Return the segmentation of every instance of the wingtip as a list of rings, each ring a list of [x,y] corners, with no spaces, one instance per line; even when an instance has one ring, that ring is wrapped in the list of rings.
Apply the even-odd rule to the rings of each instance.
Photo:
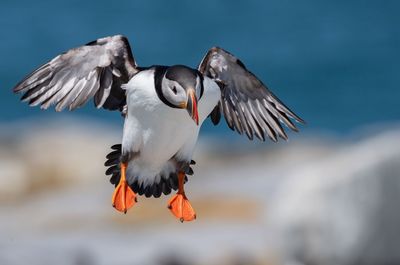
[[[297,122],[303,125],[307,125],[307,122],[304,120],[298,117],[298,119],[296,119]]]
[[[12,92],[16,94],[20,92],[21,88],[20,90],[18,86],[16,86],[12,88]]]
[[[12,92],[16,94],[18,94],[24,91],[25,87],[23,84],[24,84],[25,79],[24,79],[21,81],[12,88]]]

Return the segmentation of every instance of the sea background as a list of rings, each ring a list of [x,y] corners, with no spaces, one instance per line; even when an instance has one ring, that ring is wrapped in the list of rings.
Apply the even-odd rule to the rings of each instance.
[[[399,163],[400,155],[400,110],[399,106],[400,90],[400,1],[362,1],[294,0],[248,1],[155,1],[19,1],[3,0],[0,4],[0,109],[0,264],[231,264],[399,264],[400,256],[396,248],[400,243],[399,214],[395,203],[400,199]],[[121,33],[128,37],[138,64],[142,66],[183,64],[195,67],[210,47],[219,46],[233,53],[287,105],[308,123],[300,126],[300,133],[289,133],[289,142],[270,143],[252,142],[230,130],[223,121],[216,128],[208,120],[203,127],[195,157],[197,163],[194,176],[187,185],[199,218],[195,223],[179,224],[173,219],[164,206],[166,200],[145,199],[124,217],[115,213],[109,204],[112,188],[104,174],[103,161],[110,145],[120,142],[122,123],[119,113],[94,109],[92,102],[78,111],[57,113],[53,110],[42,111],[19,102],[19,96],[12,93],[13,86],[34,69],[62,52],[98,38]]]

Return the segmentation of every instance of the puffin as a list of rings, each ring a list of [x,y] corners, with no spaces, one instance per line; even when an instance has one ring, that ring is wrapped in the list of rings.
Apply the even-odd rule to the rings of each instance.
[[[106,175],[111,175],[110,181],[115,187],[112,197],[112,205],[118,211],[124,213],[136,204],[138,196],[153,197],[170,194],[172,190],[177,191],[168,202],[168,207],[173,215],[182,222],[196,220],[196,213],[184,191],[184,186],[193,172],[194,160],[192,159],[201,126],[208,117],[214,125],[219,124],[222,115],[230,129],[246,136],[251,140],[257,138],[264,141],[268,138],[275,142],[280,138],[287,141],[288,137],[283,126],[297,132],[295,123],[304,124],[303,120],[286,106],[236,57],[222,48],[214,47],[207,51],[197,68],[181,65],[155,65],[144,67],[137,65],[127,38],[121,34],[97,39],[87,44],[64,52],[38,68],[28,75],[13,88],[13,92],[22,94],[21,100],[32,106],[39,106],[42,110],[54,106],[56,111],[77,109],[93,98],[95,107],[113,111],[119,111],[124,120],[122,139],[121,143],[112,146],[105,163],[107,168]]]

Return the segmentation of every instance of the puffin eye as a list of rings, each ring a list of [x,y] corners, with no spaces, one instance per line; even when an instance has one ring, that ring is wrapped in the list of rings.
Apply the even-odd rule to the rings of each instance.
[[[177,94],[177,90],[175,86],[173,86],[172,90],[175,95]]]

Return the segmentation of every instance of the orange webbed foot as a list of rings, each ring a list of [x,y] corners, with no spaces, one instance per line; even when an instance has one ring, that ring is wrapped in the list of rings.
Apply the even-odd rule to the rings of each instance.
[[[115,190],[112,199],[112,204],[115,209],[121,212],[122,212],[126,213],[128,209],[130,209],[137,201],[136,195],[129,186],[126,181],[121,181],[118,185]]]
[[[178,193],[172,197],[169,201],[168,203],[168,207],[171,211],[173,215],[177,217],[181,222],[187,221],[191,221],[196,219],[196,214],[185,194],[182,194]]]
[[[129,186],[126,180],[125,174],[126,168],[126,164],[122,163],[121,164],[121,177],[119,182],[117,186],[114,191],[112,198],[112,204],[115,209],[121,212],[122,212],[126,213],[129,208],[130,208],[137,202],[136,195],[133,191]]]

